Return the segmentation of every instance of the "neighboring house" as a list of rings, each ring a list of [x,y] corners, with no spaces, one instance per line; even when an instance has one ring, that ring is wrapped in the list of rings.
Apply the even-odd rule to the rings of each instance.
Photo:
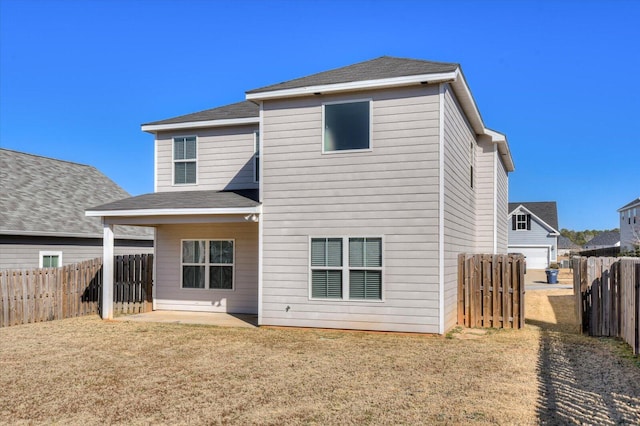
[[[567,256],[574,252],[579,252],[582,248],[567,237],[560,235],[558,238],[558,256]]]
[[[508,226],[509,226],[508,251],[522,253],[526,256],[528,269],[546,269],[550,263],[557,262],[558,248],[558,219],[556,202],[515,202],[509,204]]]
[[[617,210],[620,214],[620,245],[622,251],[633,251],[640,248],[640,198],[637,198],[619,209]]]
[[[289,326],[443,333],[457,322],[457,255],[464,252],[507,253],[508,174],[514,167],[505,136],[485,126],[458,64],[383,57],[250,91],[243,102],[143,125],[141,130],[155,134],[155,192],[89,209],[86,215],[104,217],[105,253],[111,252],[112,224],[138,224],[156,227],[156,278],[154,309],[242,313],[257,313],[259,325]],[[105,294],[104,318],[110,317],[109,294]]]
[[[127,197],[128,193],[93,167],[0,148],[0,269],[22,269],[44,267],[57,267],[103,256],[103,228],[99,218],[85,216],[84,210],[90,206]],[[125,227],[117,230],[115,249],[116,254],[153,253],[153,233],[151,229],[136,227]]]
[[[590,250],[607,248],[616,247],[620,247],[621,244],[620,239],[620,232],[616,230],[610,231],[601,232],[596,235],[582,247],[585,250]]]

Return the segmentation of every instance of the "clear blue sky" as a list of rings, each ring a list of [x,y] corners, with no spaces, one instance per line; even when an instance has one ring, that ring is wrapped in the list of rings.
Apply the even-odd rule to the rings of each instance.
[[[153,191],[153,136],[140,131],[140,124],[243,100],[247,90],[385,55],[460,63],[487,126],[507,134],[517,170],[510,176],[510,201],[558,201],[560,227],[578,230],[618,227],[617,209],[640,194],[640,1],[328,1],[139,1],[0,0],[0,147],[93,165],[134,195]]]

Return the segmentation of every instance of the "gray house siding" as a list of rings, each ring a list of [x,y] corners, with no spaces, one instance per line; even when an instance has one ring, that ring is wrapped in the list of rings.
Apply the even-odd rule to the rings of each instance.
[[[437,86],[374,91],[335,96],[321,96],[265,102],[263,106],[263,232],[264,244],[261,324],[268,325],[305,326],[419,332],[438,332],[438,181],[439,99]],[[311,237],[383,237],[383,301],[317,300],[309,298],[309,242]],[[372,151],[322,154],[322,102],[372,98]]]
[[[444,142],[444,276],[444,330],[448,329],[455,325],[457,309],[457,257],[459,253],[474,252],[476,245],[476,191],[472,184],[476,182],[475,176],[471,177],[471,165],[475,164],[477,145],[474,133],[452,92],[448,88],[444,93],[444,120],[443,124]]]
[[[480,253],[493,253],[494,249],[495,227],[495,197],[494,192],[496,188],[495,175],[495,165],[497,150],[495,145],[490,141],[488,137],[479,138],[476,154],[475,173],[475,182],[474,186],[476,198],[476,251]]]
[[[156,233],[156,268],[155,309],[213,312],[244,313],[258,314],[258,224],[251,222],[246,223],[222,223],[192,224],[158,225]],[[234,262],[234,290],[190,289],[181,289],[181,243],[182,239],[200,240],[233,239],[235,254]]]
[[[497,240],[496,253],[507,253],[508,249],[509,235],[508,219],[509,215],[508,206],[508,194],[509,190],[508,183],[508,174],[506,169],[500,158],[500,154],[496,151],[495,155],[496,183],[497,187],[496,200],[496,216]]]
[[[534,260],[529,258],[532,256],[528,249],[532,249],[536,250],[543,247],[548,247],[547,254],[549,263],[557,261],[557,235],[552,235],[548,228],[543,225],[532,215],[531,220],[531,230],[513,230],[512,221],[512,215],[504,222],[508,223],[509,241],[508,245],[510,252],[522,252],[528,256],[528,266],[532,268],[538,267],[533,264]],[[522,214],[527,214],[527,211],[522,211]],[[547,267],[548,263],[540,266]],[[514,214],[519,214],[517,209]]]
[[[62,266],[64,266],[96,258],[102,258],[103,254],[102,240],[96,240],[95,244],[89,245],[59,244],[43,244],[39,245],[29,244],[0,244],[0,269],[31,269],[39,267],[40,257],[40,251],[56,252],[60,252],[62,256]],[[114,250],[115,255],[142,254],[153,253],[153,247],[124,246],[116,246]]]
[[[258,184],[254,182],[254,132],[258,130],[257,124],[240,126],[186,130],[159,133],[156,137],[156,192],[169,191],[202,190],[228,190],[258,188]],[[178,136],[197,136],[197,184],[173,185],[173,138]]]
[[[620,210],[620,246],[622,251],[631,251],[635,249],[635,245],[640,244],[640,217],[637,212],[640,212],[640,204],[635,204],[623,210]]]

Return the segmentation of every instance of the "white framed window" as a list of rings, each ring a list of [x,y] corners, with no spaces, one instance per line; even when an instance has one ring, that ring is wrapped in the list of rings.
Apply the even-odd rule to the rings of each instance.
[[[473,188],[474,186],[474,174],[475,152],[475,144],[472,140],[472,142],[470,142],[469,159],[470,169],[470,187]]]
[[[39,268],[62,267],[62,251],[39,251]]]
[[[360,100],[325,103],[322,105],[323,127],[323,153],[371,150],[371,99]]]
[[[382,300],[383,265],[382,256],[382,237],[311,237],[310,242],[310,299],[330,299],[378,301]]]
[[[182,137],[173,137],[173,169],[174,179],[173,181],[175,185],[196,184],[197,178],[197,141],[196,136],[186,136]]]
[[[181,289],[201,289],[234,290],[235,263],[234,240],[181,240],[182,253],[181,258]]]
[[[257,183],[259,182],[260,172],[260,132],[255,130],[254,135],[254,182]]]
[[[512,224],[512,230],[522,231],[531,230],[531,216],[528,214],[515,214],[512,218],[513,223]]]

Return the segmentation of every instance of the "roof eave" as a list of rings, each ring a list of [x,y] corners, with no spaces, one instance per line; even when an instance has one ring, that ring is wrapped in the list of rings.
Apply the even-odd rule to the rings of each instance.
[[[103,238],[103,233],[81,233],[59,232],[35,231],[5,230],[0,230],[0,235],[5,235],[26,236],[33,237],[68,238],[82,238],[99,239]],[[116,239],[133,240],[153,240],[153,235],[146,236],[138,235],[134,236],[128,235],[120,235],[116,235]]]
[[[507,217],[510,218],[517,210],[521,209],[525,211],[525,212],[529,214],[546,228],[549,230],[551,235],[557,236],[561,235],[559,231],[538,216],[529,209],[522,204],[519,204],[516,208],[509,212]]]
[[[416,84],[421,84],[425,83],[432,84],[455,81],[458,74],[458,70],[449,72],[424,74],[372,80],[368,80],[330,84],[309,86],[287,89],[275,90],[260,92],[246,92],[246,100],[264,100],[303,96],[313,95],[318,93],[323,94],[370,89],[376,89],[398,87]]]
[[[617,210],[617,212],[621,212],[621,211],[629,209],[635,207],[639,207],[640,205],[640,198],[638,198],[638,199],[627,204]]]
[[[513,160],[507,140],[506,135],[487,128],[485,128],[483,134],[484,134],[490,137],[492,142],[497,145],[498,149],[504,164],[508,172],[512,172],[515,170],[515,166]]]
[[[247,117],[245,118],[224,119],[214,120],[196,121],[161,124],[145,124],[140,127],[142,131],[154,134],[161,131],[165,131],[211,127],[220,127],[238,125],[259,124],[259,117]]]
[[[250,207],[224,208],[178,208],[156,209],[132,209],[110,210],[85,210],[85,216],[92,217],[118,217],[151,216],[180,216],[207,215],[260,214],[262,210],[260,205],[256,206]]]

